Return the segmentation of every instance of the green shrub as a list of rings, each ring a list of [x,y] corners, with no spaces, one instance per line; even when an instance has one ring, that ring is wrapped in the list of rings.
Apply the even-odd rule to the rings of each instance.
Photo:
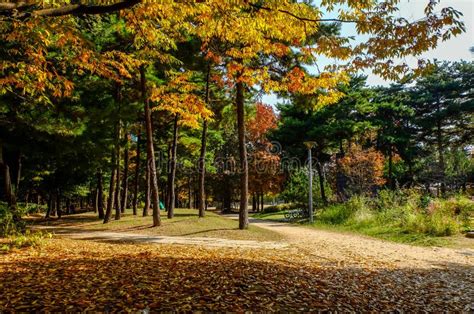
[[[382,230],[379,232],[395,235],[419,235],[440,237],[453,235],[467,229],[472,228],[471,220],[474,215],[474,202],[464,196],[459,196],[446,199],[432,199],[424,196],[415,190],[393,191],[383,190],[377,198],[370,199],[363,196],[354,196],[345,203],[333,205],[324,208],[318,213],[317,218],[322,224],[341,225],[345,228],[372,233],[376,230]]]
[[[47,208],[47,205],[43,205],[34,203],[30,203],[27,205],[25,204],[23,208],[24,208],[23,212],[25,215],[37,213],[42,213],[46,212]]]
[[[25,222],[21,220],[19,221],[15,221],[14,216],[12,212],[5,203],[1,203],[3,204],[0,204],[0,237],[8,236],[9,235],[20,232],[20,233],[24,231],[25,229]]]
[[[347,204],[338,204],[336,205],[332,205],[325,208],[318,214],[318,219],[322,222],[328,224],[337,225],[345,223],[353,214],[353,209]]]
[[[281,204],[269,206],[265,208],[264,207],[263,213],[274,213],[278,212],[283,211],[300,208],[302,206],[298,204],[288,203],[284,203],[286,204]]]
[[[460,229],[460,225],[454,218],[440,212],[438,212],[426,218],[426,228],[425,233],[435,236],[449,236],[458,233]]]
[[[379,210],[384,211],[391,210],[398,207],[402,206],[407,203],[406,202],[406,197],[402,191],[394,191],[386,189],[380,191],[377,197],[374,201],[374,204]]]
[[[8,239],[8,243],[4,244],[0,247],[0,251],[6,252],[14,248],[19,249],[27,247],[37,247],[41,246],[46,238],[51,238],[53,234],[45,232],[30,232],[28,229],[25,233],[12,235]]]
[[[354,195],[356,196],[352,196],[347,202],[346,205],[354,212],[368,210],[370,210],[372,206],[372,202],[371,201],[368,197],[359,195]]]

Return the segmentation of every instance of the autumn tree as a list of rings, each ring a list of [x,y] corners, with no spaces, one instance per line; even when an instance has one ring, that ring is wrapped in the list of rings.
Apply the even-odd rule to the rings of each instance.
[[[255,116],[247,122],[248,140],[251,148],[249,154],[249,190],[252,195],[252,201],[253,209],[263,209],[263,200],[264,194],[272,192],[275,193],[279,191],[282,181],[282,175],[280,171],[280,153],[278,144],[274,146],[269,140],[267,136],[270,131],[274,130],[277,126],[277,117],[272,107],[269,105],[258,103],[255,106]]]
[[[384,162],[384,155],[373,148],[364,149],[359,145],[353,144],[349,149],[346,155],[340,161],[342,170],[344,174],[348,179],[350,188],[352,192],[358,194],[374,192],[374,188],[382,186],[386,182],[383,176]]]

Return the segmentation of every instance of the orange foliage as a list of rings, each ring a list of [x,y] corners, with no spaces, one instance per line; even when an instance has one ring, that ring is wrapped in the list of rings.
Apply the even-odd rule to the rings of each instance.
[[[280,172],[280,157],[278,151],[272,152],[272,145],[268,140],[266,136],[269,131],[276,128],[278,118],[271,106],[261,103],[256,103],[256,116],[247,123],[248,139],[251,142],[254,149],[250,154],[249,159],[249,186],[250,192],[269,193],[273,193],[278,192],[283,181],[283,177]]]
[[[383,154],[373,148],[364,149],[359,145],[352,145],[347,153],[340,161],[341,170],[348,179],[350,183],[350,187],[354,192],[363,193],[368,193],[374,187],[383,185],[387,181],[383,178],[383,174],[385,159]]]
[[[260,140],[263,141],[267,133],[271,130],[276,128],[278,119],[272,107],[269,105],[261,103],[256,103],[256,113],[254,118],[247,123],[248,137],[250,141],[256,142]]]

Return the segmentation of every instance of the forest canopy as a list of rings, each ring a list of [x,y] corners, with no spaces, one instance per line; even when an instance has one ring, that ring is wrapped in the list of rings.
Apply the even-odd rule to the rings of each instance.
[[[303,160],[302,139],[316,140],[316,164],[324,203],[331,201],[323,180],[332,157],[343,163],[333,176],[339,201],[349,196],[340,189],[352,181],[347,193],[361,193],[382,186],[393,188],[398,185],[439,184],[443,195],[449,189],[466,188],[471,169],[463,155],[472,140],[472,63],[443,64],[420,58],[415,69],[400,61],[409,56],[418,56],[466,30],[460,12],[451,7],[441,8],[437,1],[427,1],[423,18],[411,21],[397,15],[397,1],[280,1],[170,1],[146,2],[132,0],[89,2],[0,2],[0,134],[4,190],[2,195],[15,221],[19,221],[18,199],[28,204],[33,198],[40,204],[47,204],[47,216],[71,212],[79,199],[81,208],[90,206],[106,224],[113,216],[117,221],[128,207],[147,216],[152,209],[153,225],[160,226],[160,209],[166,209],[168,218],[173,218],[175,206],[197,207],[202,218],[209,203],[229,212],[239,202],[239,228],[247,229],[249,194],[253,196],[253,208],[263,204],[265,195],[278,195],[291,180],[291,173],[281,167],[286,155]],[[375,179],[362,183],[352,173],[360,159],[356,154],[370,154]],[[402,82],[389,88],[366,88],[360,73],[368,69],[384,78]],[[262,95],[271,92],[286,100],[276,111],[258,101]],[[358,33],[368,38],[362,42],[341,33],[341,24],[352,24]],[[320,68],[317,62],[324,57],[335,62]],[[273,149],[272,139],[278,139],[281,146]],[[422,165],[435,164],[428,172]]]

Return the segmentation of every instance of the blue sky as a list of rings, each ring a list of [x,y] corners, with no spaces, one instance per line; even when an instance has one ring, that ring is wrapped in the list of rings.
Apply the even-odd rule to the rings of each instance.
[[[474,0],[441,0],[438,6],[439,9],[446,7],[452,7],[464,14],[462,18],[466,27],[466,32],[458,36],[440,44],[436,49],[426,52],[421,57],[427,59],[433,59],[454,61],[465,60],[474,60],[474,56],[468,49],[474,45]],[[415,20],[421,18],[425,7],[429,0],[401,0],[399,6],[400,10],[398,14],[410,20]],[[386,81],[368,71],[364,73],[368,76],[368,85],[389,85],[391,81]],[[356,36],[354,25],[348,24],[344,24],[342,30],[342,34],[348,36]],[[263,102],[270,104],[276,104],[279,100],[273,95],[265,95],[262,99]],[[317,63],[320,67],[332,62],[332,60],[325,59]],[[406,58],[405,63],[416,65],[416,58]]]

